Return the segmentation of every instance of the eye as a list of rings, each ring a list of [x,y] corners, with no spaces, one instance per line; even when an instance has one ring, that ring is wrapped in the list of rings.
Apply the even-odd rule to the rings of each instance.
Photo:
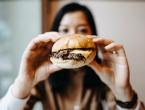
[[[78,28],[77,33],[83,34],[87,34],[88,33],[88,29],[85,27],[80,27],[82,28]]]
[[[80,29],[79,32],[84,33],[88,32],[88,30],[86,29]]]
[[[69,29],[68,31],[68,28],[63,28],[59,30],[59,32],[64,34],[68,33]]]

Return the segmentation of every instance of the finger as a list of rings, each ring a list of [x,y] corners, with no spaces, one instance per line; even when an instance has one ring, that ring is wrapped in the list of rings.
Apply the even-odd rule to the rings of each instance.
[[[99,36],[93,35],[91,35],[93,39],[94,38],[99,38]]]
[[[111,51],[116,51],[124,47],[120,44],[114,42],[104,47],[106,49],[104,50]]]
[[[63,69],[59,67],[52,64],[53,65],[49,66],[49,69],[50,73],[53,73],[57,71],[61,70]]]
[[[106,51],[109,51],[113,53],[114,54],[121,55],[125,55],[125,51],[124,50],[123,45],[122,45],[114,42],[104,47]]]
[[[108,76],[108,79],[113,72],[113,70],[112,69],[108,67],[97,63],[97,62],[94,61],[88,65],[96,72],[99,77],[103,80],[106,78],[106,80]]]
[[[45,42],[49,41],[50,38],[54,43],[59,37],[60,39],[61,35],[57,32],[47,32],[43,34],[41,34],[37,37],[36,37],[35,41],[38,41],[36,40]]]
[[[47,43],[51,41],[52,42],[54,42],[61,37],[59,33],[55,32],[46,32],[48,33],[41,34],[37,36],[37,37],[32,40],[32,42],[36,43],[34,44],[41,42]]]
[[[47,46],[50,46],[47,44],[52,43],[54,42],[61,37],[60,34],[59,34],[56,32],[46,32],[48,33],[41,34],[36,37],[37,38],[32,39],[27,48],[34,50],[35,49],[40,47],[44,45],[46,45],[46,47],[47,49],[48,47]]]
[[[44,63],[40,66],[39,66],[35,72],[36,73],[32,75],[34,76],[35,74],[35,80],[39,81],[42,80],[46,79],[49,75],[53,73],[62,69],[63,68],[61,68],[49,63],[50,62],[46,62]]]
[[[97,36],[95,35],[87,35],[84,37],[93,38],[97,38]]]
[[[97,38],[97,37],[92,40],[94,41],[96,45],[102,45],[106,46],[113,42],[112,40],[104,38],[100,37],[102,38]]]
[[[95,61],[91,62],[88,66],[90,66],[94,71],[98,73],[102,73],[102,68],[104,68],[104,66],[100,64],[99,64]]]

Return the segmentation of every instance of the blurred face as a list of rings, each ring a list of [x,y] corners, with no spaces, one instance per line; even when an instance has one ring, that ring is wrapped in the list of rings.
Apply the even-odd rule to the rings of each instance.
[[[60,23],[60,25],[58,29],[58,31],[62,34],[83,34],[85,35],[90,34],[88,35],[92,34],[92,32],[89,24],[85,15],[82,11],[77,11],[75,12],[71,12],[64,15]]]

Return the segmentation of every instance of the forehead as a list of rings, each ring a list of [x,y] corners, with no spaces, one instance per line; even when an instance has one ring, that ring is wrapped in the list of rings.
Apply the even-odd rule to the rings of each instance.
[[[83,13],[85,12],[79,11],[74,11],[76,12],[71,12],[64,15],[60,23],[62,25],[66,25],[64,24],[69,25],[67,24],[71,25],[76,24],[88,24],[88,22],[85,14]],[[71,23],[72,24],[70,24],[70,23]]]

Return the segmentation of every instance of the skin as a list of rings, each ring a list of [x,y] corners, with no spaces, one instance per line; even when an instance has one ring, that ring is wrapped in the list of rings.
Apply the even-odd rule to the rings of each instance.
[[[73,34],[77,33],[82,34],[87,34],[91,35],[92,33],[88,22],[87,21],[86,17],[83,12],[79,11],[75,11],[77,12],[68,13],[63,17],[59,27],[59,33],[50,32],[40,35],[32,40],[27,47],[22,57],[19,73],[13,85],[12,92],[15,97],[23,99],[24,98],[28,97],[33,87],[39,82],[46,79],[51,74],[56,71],[60,70],[61,68],[54,66],[50,61],[48,57],[48,50],[51,50],[51,47],[56,40],[64,34]],[[108,85],[108,86],[112,91],[117,99],[123,101],[130,101],[134,93],[130,83],[129,74],[129,67],[125,51],[122,45],[112,41],[112,40],[104,38],[92,36],[95,44],[101,54],[103,54],[102,61],[103,59],[103,64],[99,64],[95,61],[91,62],[88,66],[90,66],[96,73],[101,79],[102,81]],[[72,75],[72,84],[68,90],[68,93],[67,97],[63,97],[67,109],[70,109],[73,105],[81,103],[80,102],[80,98],[82,91],[82,82],[83,74],[79,73],[80,74]],[[75,90],[74,95],[70,94],[69,94],[71,90]],[[112,54],[115,50],[116,54]]]

